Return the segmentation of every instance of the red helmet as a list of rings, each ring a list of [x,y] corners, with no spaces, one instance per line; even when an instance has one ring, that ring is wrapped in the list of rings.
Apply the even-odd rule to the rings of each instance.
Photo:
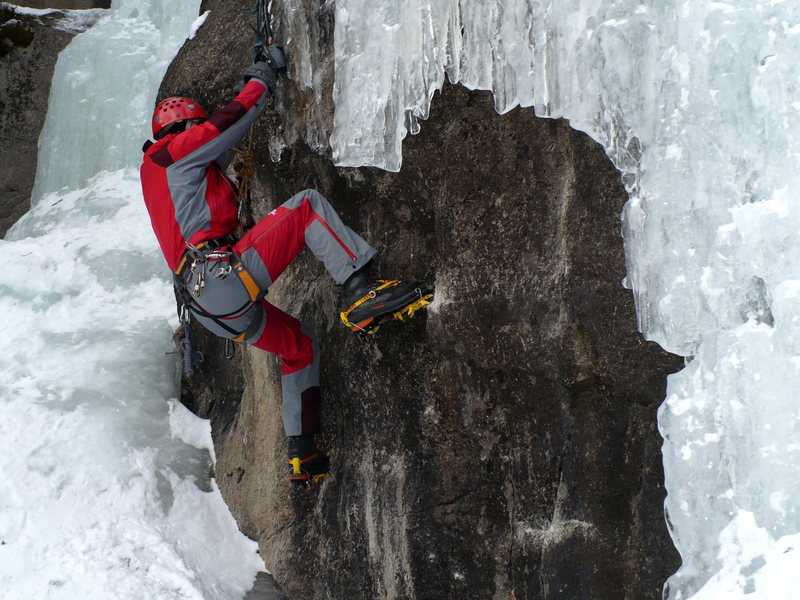
[[[154,137],[160,131],[170,124],[187,119],[206,118],[207,116],[201,106],[192,99],[183,97],[171,97],[164,100],[156,107],[152,119],[152,129]]]

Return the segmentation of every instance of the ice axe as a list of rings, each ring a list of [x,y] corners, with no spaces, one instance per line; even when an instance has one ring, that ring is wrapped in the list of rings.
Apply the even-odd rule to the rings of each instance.
[[[273,65],[270,54],[266,49],[274,44],[274,39],[271,25],[270,0],[257,0],[255,9],[246,13],[248,15],[256,15],[256,25],[251,27],[254,31],[256,35],[256,42],[254,45],[253,58],[253,62],[264,61],[271,65],[270,67],[285,68],[285,65]]]

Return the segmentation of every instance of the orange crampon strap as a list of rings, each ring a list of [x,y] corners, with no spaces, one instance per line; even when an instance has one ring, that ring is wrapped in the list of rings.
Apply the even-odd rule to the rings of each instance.
[[[367,331],[357,324],[352,323],[347,319],[351,312],[365,302],[375,297],[378,291],[391,287],[399,285],[399,280],[378,280],[382,284],[371,291],[352,305],[346,310],[340,314],[342,322],[350,329],[357,331]],[[373,333],[377,328],[368,332],[369,333]]]
[[[286,460],[291,466],[292,464],[293,471],[292,475],[301,475],[302,473],[301,466],[304,464],[313,460],[319,456],[319,452],[316,452],[304,459],[297,457]]]

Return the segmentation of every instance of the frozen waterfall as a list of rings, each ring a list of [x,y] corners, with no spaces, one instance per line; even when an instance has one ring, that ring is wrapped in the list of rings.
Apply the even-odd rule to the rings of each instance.
[[[563,117],[601,143],[621,172],[630,196],[622,221],[628,267],[626,283],[635,295],[640,326],[646,337],[687,358],[687,368],[671,377],[660,417],[668,492],[666,512],[684,566],[668,581],[668,598],[771,600],[796,596],[800,545],[800,513],[795,499],[800,480],[800,268],[796,260],[800,215],[798,203],[800,7],[791,1],[570,0],[566,2],[431,0],[336,0],[333,154],[338,164],[400,169],[402,138],[417,130],[445,76],[468,87],[494,90],[497,111],[532,105],[540,116]],[[0,441],[5,494],[0,502],[0,584],[7,598],[91,598],[113,588],[132,597],[240,597],[261,565],[253,544],[239,534],[208,474],[210,441],[206,427],[169,399],[175,392],[174,361],[165,359],[174,311],[161,263],[141,200],[135,168],[147,121],[157,83],[198,13],[199,0],[115,0],[110,14],[72,42],[59,61],[45,128],[33,209],[0,244],[6,270],[0,288],[7,349],[0,359]]]
[[[170,283],[142,199],[137,169],[158,84],[197,16],[201,0],[115,0],[111,10],[86,32],[76,37],[59,57],[43,132],[33,209],[0,242],[3,271],[0,290],[4,352],[0,353],[0,473],[3,480],[0,510],[0,594],[6,600],[122,598],[242,598],[263,566],[254,543],[241,534],[209,473],[214,459],[209,424],[195,417],[177,401],[177,364],[171,337],[176,318]]]
[[[408,130],[415,133],[445,75],[471,88],[493,90],[498,113],[518,105],[534,107],[538,116],[563,117],[601,143],[621,173],[630,197],[622,218],[628,273],[625,284],[634,291],[641,331],[668,350],[688,357],[686,369],[670,377],[659,419],[666,473],[668,524],[684,565],[668,582],[667,598],[795,598],[800,561],[798,491],[800,484],[800,266],[795,258],[800,252],[800,84],[800,5],[791,1],[747,2],[740,0],[572,0],[566,3],[523,0],[468,2],[453,0],[336,0],[336,69],[334,130],[330,140],[337,165],[373,165],[395,171],[401,167],[401,143]]]

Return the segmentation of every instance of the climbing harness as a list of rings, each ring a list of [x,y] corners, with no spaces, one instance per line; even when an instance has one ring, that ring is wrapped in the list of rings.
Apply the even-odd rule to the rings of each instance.
[[[244,341],[247,332],[235,330],[225,323],[224,319],[244,314],[251,309],[263,295],[255,281],[242,263],[242,259],[229,248],[233,238],[225,237],[199,243],[195,245],[187,243],[188,249],[174,275],[174,283],[178,297],[184,308],[191,313],[209,319],[230,335],[233,341]],[[222,314],[213,314],[205,310],[199,303],[197,299],[202,297],[205,289],[207,266],[210,261],[218,261],[226,264],[216,269],[212,277],[219,279],[225,279],[233,273],[237,275],[248,295],[248,301],[235,310]],[[226,346],[226,356],[229,354]]]
[[[374,334],[382,324],[394,320],[402,321],[406,316],[410,318],[419,310],[428,306],[431,302],[434,294],[418,287],[414,290],[418,298],[397,311],[384,315],[377,319],[370,318],[367,322],[351,323],[348,318],[351,312],[365,302],[376,297],[379,291],[399,285],[400,280],[378,280],[381,285],[372,290],[340,314],[342,322],[350,329],[364,335]]]

